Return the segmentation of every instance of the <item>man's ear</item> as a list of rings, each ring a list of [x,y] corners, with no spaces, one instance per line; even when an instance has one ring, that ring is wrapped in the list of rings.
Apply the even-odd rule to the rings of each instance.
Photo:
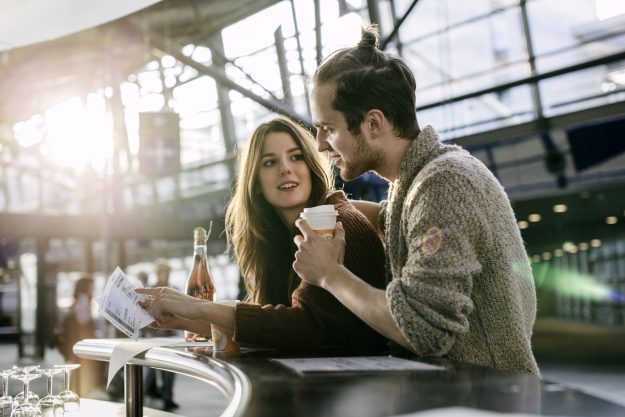
[[[381,110],[375,109],[371,109],[366,113],[365,118],[365,125],[371,137],[374,138],[381,136],[384,131],[388,125],[386,118]]]

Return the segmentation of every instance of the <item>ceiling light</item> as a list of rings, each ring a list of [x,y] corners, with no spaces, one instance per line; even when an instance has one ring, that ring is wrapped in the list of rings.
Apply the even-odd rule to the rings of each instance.
[[[565,242],[562,247],[563,250],[567,252],[573,253],[577,252],[577,246],[571,242]]]
[[[566,204],[557,204],[553,206],[553,211],[556,213],[562,213],[566,212],[568,208]]]
[[[532,257],[532,261],[536,263],[541,262],[541,256],[539,255],[533,255]]]
[[[527,221],[521,220],[522,221],[518,221],[518,225],[519,229],[523,230],[528,228],[529,224]]]
[[[585,251],[589,249],[589,244],[585,242],[583,242],[579,244],[579,248],[581,251]]]
[[[541,219],[541,215],[539,214],[534,213],[529,215],[528,220],[531,222],[539,222]]]
[[[544,260],[550,260],[552,257],[551,253],[549,252],[544,252],[542,256]]]
[[[606,223],[611,225],[612,224],[616,224],[618,222],[618,218],[615,216],[607,216],[605,220]]]
[[[601,246],[601,240],[597,239],[593,239],[592,241],[591,239],[590,245],[595,248]]]
[[[564,251],[561,249],[556,249],[554,252],[554,254],[556,257],[560,257],[564,255]]]

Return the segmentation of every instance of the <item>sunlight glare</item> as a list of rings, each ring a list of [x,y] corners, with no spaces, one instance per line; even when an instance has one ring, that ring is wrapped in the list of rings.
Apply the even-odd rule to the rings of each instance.
[[[104,170],[105,159],[112,154],[111,121],[106,116],[104,98],[94,93],[87,95],[86,107],[79,97],[74,97],[58,104],[47,110],[44,117],[47,133],[46,140],[47,158],[59,165],[72,168],[78,172],[82,172],[89,165],[96,171]]]
[[[41,143],[43,136],[40,127],[42,119],[39,115],[36,115],[31,117],[28,121],[23,121],[16,123],[13,127],[14,136],[19,145],[23,147],[29,147]]]
[[[605,0],[596,0],[596,4],[597,18],[600,20],[605,20],[625,13],[625,1]]]
[[[356,13],[348,13],[335,20],[331,20],[323,26],[323,43],[325,56],[326,55],[333,52],[338,49],[346,47],[351,47],[357,44],[360,40],[360,29],[365,24],[362,19],[361,16]]]

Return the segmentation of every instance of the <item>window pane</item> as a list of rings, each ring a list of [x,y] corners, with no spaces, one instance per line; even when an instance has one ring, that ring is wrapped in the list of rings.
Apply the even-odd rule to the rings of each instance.
[[[594,0],[535,0],[527,3],[528,15],[538,72],[542,72],[603,56],[625,50],[625,36],[622,29],[625,25],[625,14],[610,16],[601,6],[602,2]]]
[[[457,24],[481,16],[486,16],[497,10],[517,4],[518,0],[500,0],[496,1],[486,0],[472,0],[468,1],[446,0],[421,0],[414,8],[403,24],[400,33],[403,40],[425,35],[440,30],[448,28],[448,26]],[[408,8],[413,2],[413,0],[395,0],[398,18],[404,15]]]
[[[545,80],[539,83],[544,113],[547,117],[625,100],[625,92],[622,84],[617,84],[612,80],[618,80],[618,74],[625,74],[625,60],[606,66],[596,67]]]
[[[439,131],[445,140],[490,130],[497,128],[526,122],[534,118],[530,87],[526,86],[520,86],[506,91],[500,94],[493,93],[441,106],[423,111],[417,111],[418,120],[423,124],[428,123],[438,126]]]
[[[404,48],[404,53],[417,75],[417,83],[420,89],[418,101],[421,104],[430,103],[479,90],[524,77],[529,75],[529,69],[525,61],[527,57],[518,8],[512,8],[469,23],[455,27],[444,34],[426,37]]]

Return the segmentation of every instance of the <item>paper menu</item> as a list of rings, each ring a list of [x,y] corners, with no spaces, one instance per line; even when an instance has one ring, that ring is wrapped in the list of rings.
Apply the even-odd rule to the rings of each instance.
[[[420,371],[443,370],[446,368],[438,366],[420,362],[389,356],[364,356],[360,357],[332,357],[310,358],[274,359],[273,360],[301,374],[307,373],[324,372],[342,372],[349,371],[353,372],[364,371],[372,372],[379,371]]]
[[[135,340],[139,339],[139,330],[154,321],[154,317],[138,305],[138,301],[145,299],[147,296],[136,293],[134,289],[139,287],[140,285],[131,281],[118,266],[106,283],[103,295],[99,301],[99,313],[118,329],[128,336]]]

